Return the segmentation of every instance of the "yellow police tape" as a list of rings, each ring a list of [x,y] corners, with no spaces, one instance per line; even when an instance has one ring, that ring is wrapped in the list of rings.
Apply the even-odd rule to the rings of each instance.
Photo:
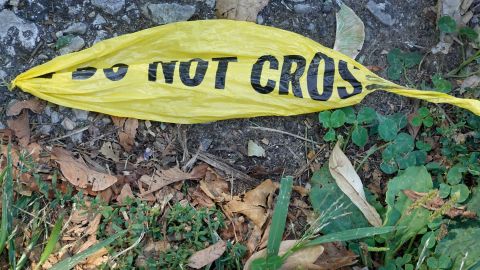
[[[176,23],[144,30],[106,40],[82,51],[61,56],[29,70],[15,78],[12,84],[40,98],[60,105],[118,116],[178,123],[195,123],[234,118],[274,115],[285,116],[315,112],[357,104],[369,93],[378,89],[431,102],[452,104],[469,110],[480,116],[480,101],[472,99],[462,99],[438,92],[407,89],[379,77],[357,62],[342,54],[295,33],[247,22],[223,20],[209,20]]]

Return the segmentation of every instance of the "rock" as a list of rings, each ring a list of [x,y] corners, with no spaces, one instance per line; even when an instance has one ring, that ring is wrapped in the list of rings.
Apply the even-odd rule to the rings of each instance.
[[[131,22],[130,18],[126,15],[123,15],[122,18],[122,20],[128,23],[129,25]]]
[[[8,0],[0,0],[0,9],[2,9],[7,1]]]
[[[328,1],[324,3],[322,7],[322,12],[325,13],[329,13],[333,11],[333,3],[330,1]]]
[[[28,49],[32,49],[36,46],[36,42],[39,32],[37,27],[34,23],[30,23],[25,21],[19,17],[13,12],[7,9],[5,9],[0,12],[0,41],[4,41],[9,33],[9,29],[13,27],[19,30],[17,36],[19,41],[23,47]]]
[[[74,129],[76,126],[76,124],[71,120],[67,117],[65,117],[63,121],[62,120],[61,124],[64,128],[65,129],[70,131]]]
[[[87,25],[84,23],[78,22],[80,23],[73,23],[64,30],[62,31],[64,35],[65,34],[85,34],[87,29]]]
[[[95,6],[101,9],[105,12],[111,15],[113,15],[117,13],[121,10],[122,10],[125,4],[125,0],[92,0],[91,3]]]
[[[84,47],[85,43],[85,42],[81,37],[75,36],[70,42],[67,46],[64,47],[59,50],[60,54],[62,55],[78,51]]]
[[[77,5],[73,6],[69,6],[68,9],[68,13],[70,16],[74,16],[79,14],[82,10],[82,6],[80,5]]]
[[[190,19],[196,11],[195,7],[190,5],[182,5],[175,3],[167,3],[155,4],[149,3],[145,5],[144,11],[144,15],[151,19],[158,24],[165,24],[180,21],[184,21]]]
[[[77,120],[79,120],[84,121],[88,119],[88,113],[90,112],[78,109],[73,109],[73,111]]]
[[[53,124],[54,124],[58,123],[61,119],[60,115],[59,113],[55,111],[51,111],[50,116],[52,125]]]
[[[83,133],[84,132],[81,132],[79,133],[74,134],[71,136],[70,137],[73,143],[77,144],[82,143]]]
[[[205,1],[208,7],[213,8],[215,6],[216,2],[216,0],[207,0]]]
[[[257,24],[261,24],[260,25],[264,23],[264,19],[262,15],[258,15],[257,18]]]
[[[99,30],[98,32],[97,30],[97,34],[95,40],[94,39],[93,44],[97,43],[107,38],[108,36],[108,32],[103,30]]]
[[[40,133],[44,135],[52,135],[50,134],[52,130],[52,125],[46,124],[42,125],[41,125],[39,129]]]
[[[104,17],[99,14],[97,14],[97,15],[92,23],[95,26],[103,25],[103,24],[107,23],[107,22]]]
[[[294,11],[298,14],[306,14],[314,10],[312,6],[308,4],[303,4],[303,3],[301,4],[296,4],[294,7]]]
[[[5,78],[6,80],[7,75],[8,74],[4,71],[0,69],[0,81],[4,80]]]
[[[1,121],[0,124],[0,129],[5,129],[6,127]]]
[[[367,4],[367,9],[382,23],[388,26],[393,26],[396,22],[395,18],[394,20],[391,15],[385,12],[385,3],[381,3],[377,4],[373,0],[369,0]]]

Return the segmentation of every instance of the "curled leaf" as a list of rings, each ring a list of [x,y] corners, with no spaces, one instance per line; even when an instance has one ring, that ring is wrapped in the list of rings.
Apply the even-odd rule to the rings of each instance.
[[[358,54],[362,48],[364,43],[365,37],[364,25],[361,19],[356,15],[354,11],[345,4],[341,4],[340,10],[337,12],[336,17],[337,24],[336,31],[336,38],[334,46],[334,50],[338,51],[354,59],[355,59]]]

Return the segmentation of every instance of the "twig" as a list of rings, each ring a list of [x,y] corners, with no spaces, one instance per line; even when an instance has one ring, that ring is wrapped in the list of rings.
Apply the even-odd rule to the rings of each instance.
[[[271,128],[263,127],[257,127],[251,126],[247,128],[254,129],[259,129],[261,130],[274,132],[282,134],[287,135],[303,140],[314,144],[318,146],[321,146],[321,144],[313,140],[305,138],[301,136],[291,133],[284,131]]]
[[[109,260],[111,261],[112,263],[115,259],[124,254],[130,250],[134,248],[140,243],[143,238],[145,234],[145,231],[142,231],[141,235],[139,237],[132,245],[116,254]]]
[[[59,137],[48,140],[47,142],[51,142],[64,139],[82,132],[86,130],[91,126],[89,125],[75,130],[70,133],[67,134]]]
[[[216,168],[221,170],[237,179],[245,180],[252,183],[256,183],[257,181],[256,179],[228,165],[215,156],[204,152],[199,151],[198,155],[198,159],[203,161]]]
[[[295,171],[293,175],[295,179],[303,175],[304,172],[307,171],[312,162],[317,158],[318,158],[323,151],[326,145],[322,145],[318,151],[317,151],[312,159],[308,160],[306,164],[300,168]]]

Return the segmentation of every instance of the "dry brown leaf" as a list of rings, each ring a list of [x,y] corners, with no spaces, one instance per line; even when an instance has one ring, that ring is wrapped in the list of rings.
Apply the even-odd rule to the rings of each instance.
[[[223,18],[236,20],[256,22],[257,16],[260,11],[268,4],[269,0],[216,0],[216,14],[218,18]]]
[[[362,21],[351,8],[346,5],[342,3],[340,5],[340,9],[336,14],[336,38],[335,43],[333,49],[342,53],[354,59],[355,59],[358,54],[361,50],[363,46],[365,38],[365,34],[364,25]]]
[[[30,140],[30,131],[28,113],[27,111],[22,111],[22,113],[17,117],[12,119],[8,119],[7,122],[7,126],[13,131],[19,142],[20,146],[26,147],[29,144]]]
[[[445,205],[446,201],[439,197],[437,193],[433,198],[429,198],[425,197],[430,193],[417,192],[412,190],[403,190],[403,193],[410,199],[414,202],[421,201],[421,206],[425,208],[430,210],[435,211],[439,210]],[[445,210],[447,211],[442,211],[442,214],[447,216],[453,218],[460,216],[465,218],[469,218],[473,219],[477,217],[476,213],[471,211],[466,210],[466,206],[459,206],[459,207],[452,205],[453,206]]]
[[[196,177],[191,174],[183,172],[178,167],[174,167],[166,170],[157,171],[155,175],[151,176],[147,175],[143,175],[139,180],[139,181],[148,185],[149,187],[147,191],[140,194],[143,196],[147,195],[159,190],[164,187],[173,183],[185,180],[192,179],[196,179]]]
[[[119,162],[119,157],[118,153],[115,153],[113,146],[111,142],[105,142],[100,149],[100,153],[107,158],[112,160],[116,162]]]
[[[120,128],[118,133],[120,146],[121,145],[127,152],[130,152],[134,146],[136,133],[137,133],[138,123],[138,119],[128,118],[112,117],[112,122],[113,120],[114,125]]]
[[[352,265],[357,262],[357,255],[351,251],[346,249],[340,242],[329,243],[323,244],[324,250],[323,254],[316,260],[315,265],[317,265],[319,270],[333,270]]]
[[[359,209],[370,223],[374,226],[379,227],[382,225],[382,221],[377,211],[367,202],[363,187],[362,181],[347,157],[342,151],[339,146],[339,142],[337,142],[329,158],[329,169],[338,186],[350,199]]]
[[[32,99],[28,100],[17,102],[13,104],[8,108],[6,112],[7,116],[15,116],[19,115],[22,111],[24,109],[29,109],[34,112],[36,113],[40,113],[42,112],[44,107],[41,101]]]
[[[228,183],[221,177],[212,169],[208,168],[204,179],[200,181],[200,189],[210,198],[216,202],[222,202],[230,199]]]
[[[124,203],[124,202],[127,197],[134,198],[134,196],[131,188],[129,184],[124,184],[121,190],[119,195],[117,196],[116,201],[120,203]]]
[[[324,249],[322,245],[318,245],[310,247],[301,250],[290,255],[279,269],[279,270],[300,269],[314,269],[318,268],[313,264],[322,253],[323,253]],[[266,257],[267,250],[263,249],[254,254],[249,258],[245,264],[244,270],[248,270],[252,268],[250,266],[252,261],[258,258]],[[281,242],[279,252],[279,256],[281,256],[295,244],[298,240],[287,240]]]
[[[54,147],[52,150],[52,159],[56,161],[60,165],[60,169],[64,177],[73,185],[79,188],[84,189],[91,187],[92,191],[96,192],[104,190],[111,186],[117,182],[117,178],[114,176],[98,172],[89,168],[83,163],[75,159],[70,152],[66,150],[59,147]]]
[[[269,179],[267,179],[254,189],[247,192],[243,198],[236,196],[229,202],[227,203],[226,208],[227,211],[240,213],[248,217],[253,223],[259,227],[262,227],[266,220],[268,216],[267,211],[267,201],[273,194],[277,190],[278,185],[274,183]]]
[[[262,238],[262,230],[261,228],[257,226],[253,226],[253,229],[251,230],[249,235],[247,241],[246,245],[248,250],[248,254],[253,254],[257,249],[261,242]]]
[[[201,190],[200,186],[197,186],[190,194],[192,195],[190,195],[192,199],[192,203],[195,207],[197,205],[201,207],[205,207],[210,208],[215,206],[215,202],[206,194]]]
[[[222,240],[221,240],[216,243],[202,250],[196,252],[189,258],[188,262],[188,266],[193,268],[195,269],[199,269],[215,261],[216,260],[225,252],[226,248],[226,242]]]

